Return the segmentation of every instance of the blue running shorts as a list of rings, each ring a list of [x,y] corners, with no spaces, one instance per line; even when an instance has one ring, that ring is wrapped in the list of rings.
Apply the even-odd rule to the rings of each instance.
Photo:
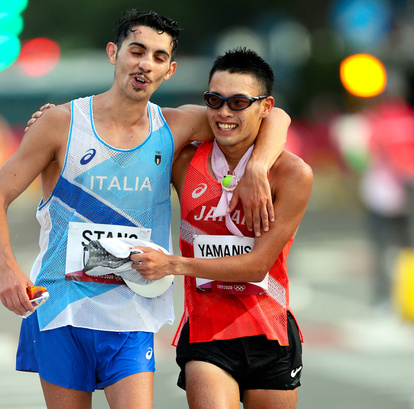
[[[50,383],[71,389],[92,392],[97,389],[103,389],[132,374],[155,371],[154,346],[154,334],[149,332],[115,332],[94,330],[69,326],[43,331],[39,331],[36,311],[22,322],[16,361],[16,369],[20,371],[38,372],[41,378]]]

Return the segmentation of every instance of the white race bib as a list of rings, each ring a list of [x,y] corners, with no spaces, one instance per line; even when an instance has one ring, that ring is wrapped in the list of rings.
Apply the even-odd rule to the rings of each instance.
[[[195,258],[215,258],[239,255],[248,253],[252,250],[254,243],[254,238],[250,237],[240,237],[232,235],[199,235],[194,237],[193,245]],[[198,291],[210,292],[212,291],[225,294],[244,295],[258,295],[267,291],[268,287],[268,272],[262,282],[227,282],[200,278],[196,278],[196,283]]]
[[[129,238],[150,241],[151,229],[136,227],[90,223],[74,222],[70,222],[68,232],[65,275],[67,279],[80,279],[85,274],[83,271],[84,263],[83,261],[84,249],[91,240],[97,240],[105,238]]]

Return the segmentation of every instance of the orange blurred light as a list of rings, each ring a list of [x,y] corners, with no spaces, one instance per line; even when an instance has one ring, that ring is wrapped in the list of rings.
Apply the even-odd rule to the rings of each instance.
[[[384,91],[387,80],[385,67],[383,65],[377,58],[367,54],[357,54],[348,57],[341,62],[340,69],[340,76],[342,84],[348,92],[359,97],[372,97],[377,95]]]
[[[22,46],[18,60],[18,62],[25,73],[30,76],[35,77],[44,75],[53,69],[59,61],[60,55],[60,46],[55,42],[46,38],[36,38],[31,40],[26,41]]]

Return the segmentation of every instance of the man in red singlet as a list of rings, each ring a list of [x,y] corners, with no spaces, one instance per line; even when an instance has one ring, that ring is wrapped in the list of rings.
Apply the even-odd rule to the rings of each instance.
[[[200,147],[190,146],[184,148],[174,164],[172,178],[181,202],[181,226],[180,245],[183,257],[165,255],[148,248],[140,248],[145,252],[132,256],[133,260],[141,263],[135,267],[146,279],[158,279],[168,274],[185,275],[185,311],[176,335],[177,351],[177,362],[181,369],[178,385],[186,390],[189,408],[214,408],[238,409],[240,399],[246,408],[295,408],[302,369],[301,346],[302,336],[290,309],[286,258],[310,197],[313,179],[312,169],[298,157],[285,150],[270,170],[268,175],[276,220],[267,231],[257,238],[247,228],[241,203],[229,214],[227,210],[232,191],[242,176],[263,119],[268,115],[275,103],[271,94],[273,86],[273,73],[269,65],[252,50],[237,49],[217,58],[210,73],[209,90],[204,96],[209,123],[216,140],[202,143]]]

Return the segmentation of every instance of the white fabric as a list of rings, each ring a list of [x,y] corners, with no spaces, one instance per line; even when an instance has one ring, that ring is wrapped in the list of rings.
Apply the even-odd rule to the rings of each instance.
[[[116,268],[112,268],[98,265],[86,273],[92,276],[104,276],[110,274],[114,274],[122,277],[125,282],[131,290],[140,295],[147,298],[152,298],[157,297],[165,292],[171,285],[174,279],[172,275],[166,276],[158,280],[148,280],[141,276],[138,271],[131,267],[133,262],[129,260],[130,254],[142,252],[141,250],[132,248],[137,246],[144,247],[149,247],[166,254],[170,254],[166,249],[151,242],[138,239],[131,239],[106,238],[97,240],[107,252],[118,258],[125,259],[125,263]]]
[[[231,219],[230,215],[227,211],[230,202],[233,195],[233,191],[226,189],[222,184],[222,195],[216,208],[213,215],[214,217],[225,216],[225,220],[226,226],[232,234],[242,237],[243,235]],[[222,183],[224,177],[229,176],[229,166],[226,158],[214,139],[211,158],[211,163],[212,169],[218,181]],[[237,165],[232,174],[236,179],[237,183],[240,180],[244,173],[246,165],[251,155],[254,145],[252,145],[245,153]]]
[[[69,136],[64,168],[51,196],[40,202],[37,214],[41,229],[39,242],[40,252],[31,272],[31,279],[37,285],[46,287],[50,295],[48,301],[37,310],[40,330],[47,330],[69,325],[97,330],[121,332],[128,331],[157,332],[165,323],[172,324],[174,319],[173,300],[173,285],[159,297],[149,298],[139,296],[126,285],[118,285],[110,276],[107,282],[102,282],[97,278],[83,279],[83,249],[89,241],[112,237],[130,237],[156,242],[170,251],[170,184],[171,166],[174,153],[174,141],[170,130],[158,106],[148,103],[148,110],[152,128],[145,141],[132,149],[120,149],[110,146],[97,134],[93,120],[93,98],[87,97],[72,102],[72,122]],[[67,273],[65,260],[67,260],[71,235],[70,231],[74,224],[83,225],[79,255],[79,268],[70,269],[71,277]],[[129,229],[149,229],[148,239]],[[102,229],[102,225],[111,227]]]

